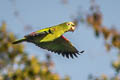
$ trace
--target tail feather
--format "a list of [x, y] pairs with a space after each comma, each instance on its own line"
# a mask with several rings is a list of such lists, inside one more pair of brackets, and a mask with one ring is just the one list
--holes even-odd
[[26, 39], [24, 38], [22, 39], [20, 39], [13, 42], [13, 44], [21, 43], [22, 42], [26, 41]]

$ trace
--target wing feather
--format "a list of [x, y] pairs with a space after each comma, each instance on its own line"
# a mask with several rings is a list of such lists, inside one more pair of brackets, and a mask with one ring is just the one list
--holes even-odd
[[72, 57], [70, 58], [79, 57], [77, 56], [80, 52], [71, 44], [70, 40], [69, 42], [67, 38], [66, 40], [64, 36], [64, 39], [62, 36], [58, 38], [53, 41], [47, 42], [35, 43], [36, 45], [44, 49], [48, 49], [47, 50], [55, 53], [59, 53], [57, 54], [64, 56], [62, 57], [66, 56], [67, 58]]

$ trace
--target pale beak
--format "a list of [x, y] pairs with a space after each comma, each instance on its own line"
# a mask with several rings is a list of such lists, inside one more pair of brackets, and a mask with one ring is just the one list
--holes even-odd
[[72, 32], [74, 32], [75, 28], [75, 26], [72, 26], [71, 29]]

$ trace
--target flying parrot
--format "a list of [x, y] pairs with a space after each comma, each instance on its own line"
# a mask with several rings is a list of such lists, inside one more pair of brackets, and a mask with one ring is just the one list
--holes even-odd
[[29, 42], [33, 43], [39, 47], [44, 48], [42, 49], [47, 49], [49, 51], [60, 54], [64, 57], [65, 55], [68, 59], [69, 57], [74, 58], [74, 56], [77, 57], [77, 55], [84, 52], [84, 51], [79, 52], [72, 44], [68, 39], [63, 36], [64, 33], [70, 31], [74, 32], [72, 31], [74, 31], [76, 27], [74, 22], [64, 22], [64, 23], [54, 26], [47, 28], [46, 28], [36, 31], [24, 36], [24, 38], [14, 41], [13, 44], [15, 44], [23, 42]]

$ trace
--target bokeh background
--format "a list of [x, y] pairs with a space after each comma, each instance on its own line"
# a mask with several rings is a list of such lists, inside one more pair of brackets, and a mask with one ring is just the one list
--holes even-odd
[[[120, 10], [119, 12], [120, 4], [119, 6], [120, 2], [119, 0], [95, 0], [97, 1], [91, 0], [38, 0], [0, 0], [0, 21], [1, 27], [2, 27], [7, 25], [6, 29], [8, 30], [5, 32], [9, 35], [8, 31], [9, 32], [15, 35], [15, 39], [11, 39], [11, 41], [17, 39], [21, 38], [25, 35], [31, 32], [48, 27], [62, 23], [68, 21], [76, 21], [77, 24], [78, 22], [77, 28], [74, 33], [70, 32], [65, 34], [65, 35], [74, 45], [79, 51], [84, 50], [85, 50], [84, 54], [80, 55], [78, 58], [72, 59], [68, 59], [53, 53], [49, 52], [38, 47], [33, 44], [29, 43], [23, 43], [25, 49], [21, 52], [17, 53], [16, 51], [15, 60], [13, 59], [14, 68], [19, 68], [19, 64], [18, 66], [16, 62], [15, 64], [16, 57], [20, 53], [22, 53], [27, 54], [28, 58], [32, 59], [36, 58], [39, 63], [39, 61], [44, 62], [48, 62], [49, 64], [49, 59], [44, 56], [48, 55], [51, 57], [50, 60], [50, 64], [54, 65], [54, 67], [50, 68], [50, 70], [51, 74], [58, 73], [61, 78], [68, 76], [70, 77], [66, 79], [77, 80], [89, 80], [87, 79], [96, 80], [120, 80], [119, 74], [120, 64], [119, 53], [120, 55], [119, 49], [120, 51], [120, 26], [119, 28], [120, 22]], [[47, 78], [49, 79], [42, 78], [38, 78], [38, 73], [37, 75], [37, 79], [33, 78], [27, 79], [24, 80], [60, 80], [62, 79], [52, 78]], [[0, 73], [3, 77], [5, 73], [5, 76], [7, 71], [6, 71], [1, 67]], [[0, 52], [2, 56], [0, 56], [1, 60], [3, 56], [2, 54], [7, 53], [8, 52], [2, 52], [2, 49]], [[15, 77], [14, 80], [23, 80], [23, 79]], [[7, 80], [12, 80], [13, 76], [12, 78], [8, 76]], [[0, 34], [4, 33], [3, 29]], [[47, 65], [47, 68], [52, 67]], [[25, 65], [27, 62], [23, 61]], [[17, 48], [13, 47], [13, 50]], [[5, 80], [7, 79], [3, 79], [1, 76], [1, 79]], [[11, 44], [11, 46], [14, 46], [14, 45]], [[8, 55], [10, 54], [6, 54], [6, 56]], [[6, 63], [7, 61], [5, 57]], [[0, 63], [0, 65], [4, 64]], [[8, 60], [11, 60], [11, 56], [10, 59]], [[29, 66], [26, 67], [30, 67], [30, 64]], [[0, 38], [3, 39], [3, 37]], [[14, 72], [16, 71], [15, 69]]]

